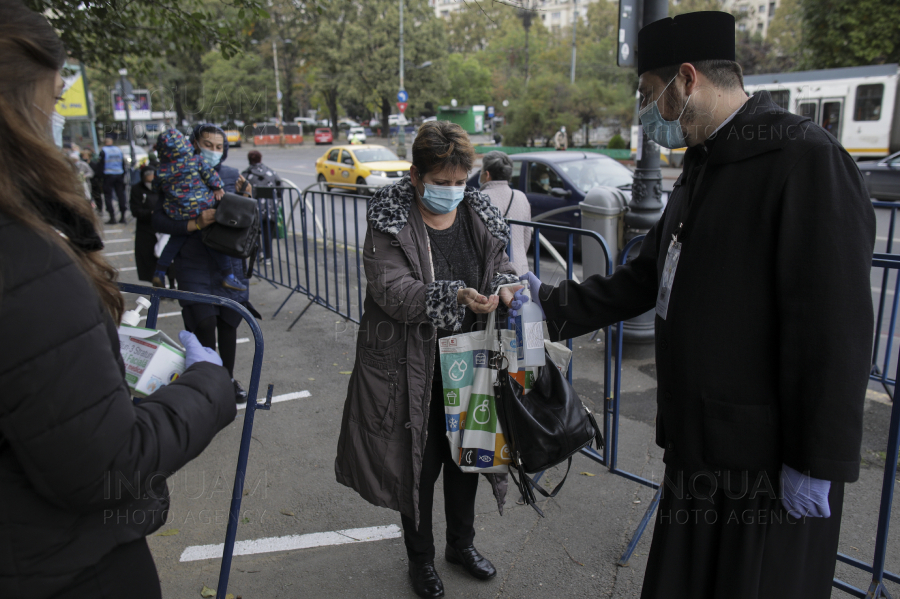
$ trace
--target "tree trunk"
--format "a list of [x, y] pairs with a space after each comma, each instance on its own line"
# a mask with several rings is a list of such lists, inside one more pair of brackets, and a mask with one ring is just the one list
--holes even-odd
[[383, 135], [386, 137], [390, 137], [389, 115], [391, 114], [391, 109], [390, 104], [388, 99], [382, 96], [382, 119]]
[[180, 127], [185, 117], [183, 104], [180, 93], [183, 93], [181, 87], [181, 82], [177, 81], [173, 81], [174, 87], [173, 93], [174, 101], [174, 106], [177, 121], [176, 126]]
[[325, 92], [326, 102], [329, 112], [333, 137], [337, 138], [338, 100], [338, 91], [335, 87]]

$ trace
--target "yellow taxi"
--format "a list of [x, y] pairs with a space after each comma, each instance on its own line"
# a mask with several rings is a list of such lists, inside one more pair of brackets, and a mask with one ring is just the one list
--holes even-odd
[[229, 123], [224, 130], [230, 148], [241, 147], [242, 141], [242, 132], [240, 126], [236, 123]]
[[407, 174], [411, 165], [408, 161], [399, 159], [394, 152], [384, 146], [363, 144], [338, 146], [329, 149], [316, 163], [317, 181], [328, 189], [335, 187], [343, 187], [339, 183], [349, 183], [367, 187], [344, 187], [352, 190], [359, 189], [359, 193], [368, 194], [381, 187], [392, 184]]

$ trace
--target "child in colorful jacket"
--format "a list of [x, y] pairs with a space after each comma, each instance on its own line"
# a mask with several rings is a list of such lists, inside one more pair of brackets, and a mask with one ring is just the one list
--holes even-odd
[[[156, 146], [159, 162], [154, 182], [162, 197], [163, 209], [169, 217], [175, 220], [188, 220], [198, 218], [203, 211], [217, 206], [224, 194], [223, 183], [218, 174], [201, 155], [194, 154], [193, 147], [177, 129], [169, 129], [158, 137]], [[160, 255], [152, 282], [154, 286], [163, 287], [165, 283], [165, 273], [185, 243], [188, 235], [172, 235]], [[231, 258], [220, 252], [208, 248], [223, 276], [222, 286], [243, 292], [247, 288], [233, 275]]]

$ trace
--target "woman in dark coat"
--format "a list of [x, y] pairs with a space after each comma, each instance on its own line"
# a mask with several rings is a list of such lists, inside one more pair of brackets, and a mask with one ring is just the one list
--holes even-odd
[[145, 166], [140, 169], [140, 183], [131, 187], [130, 194], [130, 209], [137, 221], [135, 243], [135, 261], [139, 280], [150, 282], [153, 277], [157, 260], [154, 251], [157, 239], [152, 227], [152, 216], [154, 211], [158, 206], [159, 194], [153, 185], [155, 173], [153, 167]]
[[48, 132], [48, 120], [64, 83], [58, 73], [66, 58], [66, 51], [47, 19], [16, 2], [1, 2], [0, 7], [0, 195], [0, 328], [5, 343], [0, 344], [0, 532], [0, 597], [22, 599], [111, 599], [115, 598], [160, 599], [159, 578], [145, 538], [165, 523], [169, 502], [165, 479], [198, 455], [235, 416], [231, 382], [225, 369], [208, 360], [190, 364], [181, 377], [135, 405], [126, 382], [116, 327], [125, 305], [115, 282], [116, 272], [103, 258], [97, 216], [77, 191], [76, 178]]
[[[195, 292], [229, 298], [246, 306], [257, 318], [261, 318], [249, 301], [249, 281], [245, 275], [246, 269], [243, 260], [233, 258], [232, 272], [248, 289], [243, 292], [222, 287], [222, 275], [202, 240], [199, 229], [214, 223], [215, 209], [204, 211], [198, 219], [179, 221], [169, 218], [161, 208], [153, 214], [153, 227], [156, 232], [189, 236], [173, 264], [179, 290]], [[237, 328], [243, 318], [231, 309], [180, 300], [185, 328], [196, 334], [204, 346], [215, 349], [217, 345], [225, 367], [232, 376], [236, 357]], [[190, 136], [196, 153], [201, 154], [218, 173], [223, 181], [226, 192], [250, 195], [251, 187], [236, 169], [223, 165], [228, 155], [228, 143], [224, 131], [215, 125], [205, 124], [196, 127]], [[236, 401], [245, 402], [248, 396], [238, 381], [233, 381]]]
[[[438, 345], [438, 339], [483, 328], [487, 314], [498, 307], [498, 297], [488, 297], [499, 284], [518, 281], [505, 250], [509, 240], [509, 227], [488, 197], [465, 185], [475, 152], [461, 126], [443, 121], [423, 124], [413, 145], [410, 175], [376, 193], [368, 207], [364, 256], [367, 286], [365, 309], [357, 341], [357, 358], [348, 389], [335, 464], [337, 481], [356, 490], [365, 500], [400, 512], [413, 590], [421, 597], [442, 597], [443, 585], [435, 566], [432, 509], [436, 481], [443, 471], [443, 490], [447, 528], [445, 558], [479, 579], [489, 579], [497, 573], [492, 564], [474, 548], [474, 511], [478, 474], [463, 474], [453, 457], [448, 443]], [[489, 477], [501, 514], [506, 492], [506, 475], [493, 474]]]
[[273, 236], [277, 235], [278, 215], [278, 207], [283, 194], [282, 190], [262, 189], [266, 188], [283, 187], [284, 183], [278, 174], [272, 169], [261, 162], [262, 156], [258, 150], [248, 152], [249, 167], [241, 173], [256, 191], [256, 196], [259, 200], [262, 244], [263, 254], [263, 260], [268, 261], [272, 259], [272, 246]]

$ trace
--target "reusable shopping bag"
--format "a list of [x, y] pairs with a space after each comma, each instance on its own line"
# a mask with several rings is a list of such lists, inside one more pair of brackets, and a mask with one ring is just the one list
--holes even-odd
[[[506, 329], [496, 330], [496, 311], [489, 314], [485, 330], [449, 336], [439, 341], [446, 429], [452, 456], [464, 473], [505, 473], [511, 461], [510, 449], [498, 419], [494, 387], [501, 365], [508, 368], [509, 376], [518, 382], [527, 392], [536, 378], [538, 368], [519, 368], [515, 331]], [[566, 346], [545, 340], [545, 346], [554, 363], [565, 377], [572, 353]]]

